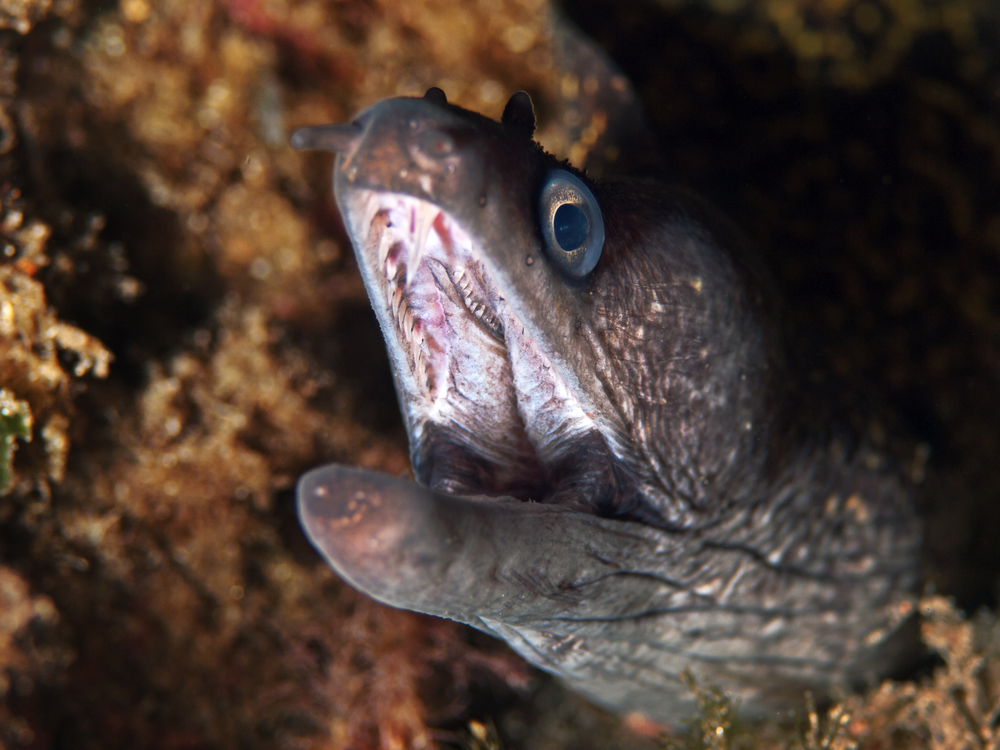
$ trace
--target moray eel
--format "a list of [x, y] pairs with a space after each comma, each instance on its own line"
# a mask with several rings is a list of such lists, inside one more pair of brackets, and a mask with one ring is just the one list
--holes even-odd
[[670, 723], [688, 717], [696, 705], [683, 674], [724, 688], [750, 717], [800, 704], [804, 689], [829, 698], [871, 683], [902, 664], [918, 644], [914, 598], [920, 530], [909, 489], [899, 476], [830, 430], [815, 429], [780, 340], [776, 294], [746, 240], [702, 201], [685, 191], [648, 181], [594, 181], [546, 153], [533, 139], [536, 116], [525, 92], [512, 96], [499, 122], [453, 105], [436, 87], [421, 98], [389, 98], [362, 112], [352, 123], [303, 128], [292, 135], [293, 148], [335, 151], [334, 191], [389, 353], [409, 440], [415, 482], [334, 464], [307, 472], [298, 485], [298, 511], [308, 537], [341, 577], [363, 592], [389, 605], [457, 620], [504, 639], [524, 657], [599, 704]]

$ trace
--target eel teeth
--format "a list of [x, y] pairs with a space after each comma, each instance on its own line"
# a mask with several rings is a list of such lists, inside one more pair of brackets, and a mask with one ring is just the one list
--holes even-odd
[[394, 319], [398, 323], [399, 322], [400, 308], [403, 296], [403, 291], [397, 286], [393, 291], [391, 296], [390, 303]]
[[385, 271], [385, 277], [388, 282], [392, 282], [396, 281], [401, 266], [406, 266], [401, 261], [404, 251], [402, 243], [398, 242], [391, 243], [389, 249], [386, 254], [383, 263]]
[[379, 244], [378, 251], [378, 256], [380, 263], [385, 264], [387, 260], [394, 238], [392, 233], [388, 231], [391, 223], [390, 222], [387, 209], [382, 208], [374, 214], [369, 223], [372, 232], [377, 234]]
[[397, 322], [401, 330], [407, 337], [409, 339], [412, 332], [412, 313], [408, 307], [403, 307], [401, 316]]
[[503, 326], [500, 320], [487, 305], [474, 295], [474, 281], [466, 275], [467, 268], [459, 268], [452, 277], [453, 284], [460, 294], [465, 307], [474, 317], [497, 336], [503, 338]]

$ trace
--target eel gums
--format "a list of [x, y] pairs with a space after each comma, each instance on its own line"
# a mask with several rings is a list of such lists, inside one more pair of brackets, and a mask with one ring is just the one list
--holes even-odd
[[592, 180], [543, 151], [533, 140], [535, 116], [527, 94], [514, 94], [498, 122], [450, 104], [439, 88], [421, 98], [387, 99], [362, 112], [352, 123], [303, 128], [293, 135], [292, 147], [335, 151], [334, 191], [390, 356], [417, 483], [335, 464], [310, 471], [298, 484], [299, 517], [311, 540], [342, 578], [382, 603], [460, 621], [504, 639], [520, 654], [601, 705], [671, 723], [691, 715], [695, 702], [681, 674], [720, 686], [739, 702], [743, 715], [758, 716], [800, 704], [805, 689], [827, 699], [871, 683], [907, 662], [918, 646], [915, 598], [920, 527], [904, 479], [831, 426], [815, 425], [810, 399], [784, 353], [772, 284], [743, 237], [701, 200], [685, 191], [645, 180]]

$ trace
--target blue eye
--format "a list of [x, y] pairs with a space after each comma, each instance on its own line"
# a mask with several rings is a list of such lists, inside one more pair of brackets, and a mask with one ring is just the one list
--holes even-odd
[[542, 234], [548, 256], [561, 270], [577, 278], [582, 278], [591, 272], [600, 258], [604, 241], [604, 226], [600, 208], [593, 194], [583, 181], [575, 175], [565, 170], [555, 169], [550, 174], [541, 192], [539, 210]]

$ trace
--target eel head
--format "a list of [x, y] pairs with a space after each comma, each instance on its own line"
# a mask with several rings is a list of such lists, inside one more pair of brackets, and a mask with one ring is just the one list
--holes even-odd
[[730, 225], [688, 192], [640, 181], [595, 182], [546, 153], [532, 139], [535, 123], [531, 101], [523, 92], [513, 95], [499, 123], [448, 103], [439, 88], [422, 97], [384, 100], [361, 113], [352, 123], [305, 128], [293, 134], [292, 146], [335, 151], [334, 191], [387, 346], [409, 438], [416, 483], [336, 465], [310, 471], [299, 484], [299, 514], [312, 541], [345, 580], [387, 604], [462, 621], [503, 638], [527, 658], [602, 704], [671, 722], [690, 713], [694, 701], [679, 675], [686, 669], [731, 691], [750, 715], [795, 703], [805, 688], [827, 695], [871, 681], [896, 665], [913, 646], [913, 592], [919, 531], [905, 486], [889, 472], [874, 470], [857, 453], [807, 435], [800, 399], [777, 332], [775, 295], [753, 252]]

